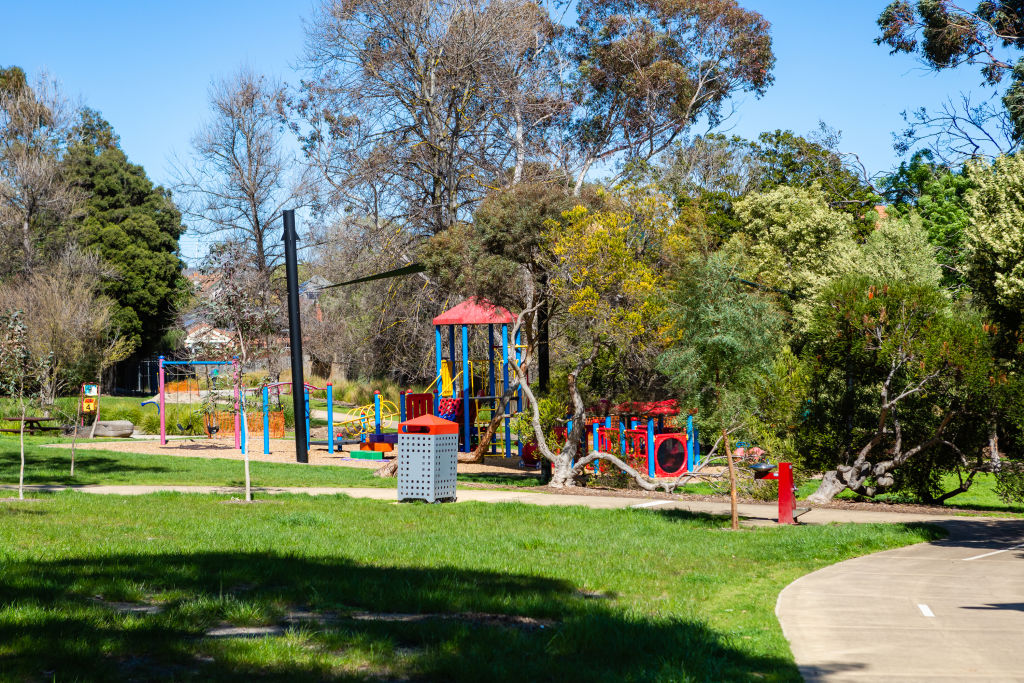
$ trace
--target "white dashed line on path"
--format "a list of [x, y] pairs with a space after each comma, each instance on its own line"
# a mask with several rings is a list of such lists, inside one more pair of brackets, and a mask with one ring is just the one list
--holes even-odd
[[935, 617], [935, 616], [931, 609], [925, 604], [918, 604], [918, 607], [922, 613], [926, 617]]
[[669, 500], [656, 500], [629, 506], [635, 509], [642, 508], [648, 508], [668, 504], [674, 502]]
[[1015, 549], [1024, 548], [1024, 543], [1017, 545], [983, 554], [966, 558], [964, 558], [964, 561], [970, 561], [980, 559], [991, 556], [1010, 551]]

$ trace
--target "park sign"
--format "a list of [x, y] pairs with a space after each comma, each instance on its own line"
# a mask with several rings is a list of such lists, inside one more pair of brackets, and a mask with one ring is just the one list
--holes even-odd
[[98, 400], [98, 384], [83, 384], [81, 390], [82, 401], [81, 406], [82, 412], [87, 414], [96, 413]]

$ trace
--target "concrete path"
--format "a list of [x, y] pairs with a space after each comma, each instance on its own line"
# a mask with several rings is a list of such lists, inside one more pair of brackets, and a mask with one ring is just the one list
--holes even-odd
[[[508, 502], [541, 505], [581, 506], [598, 509], [614, 509], [631, 508], [657, 510], [679, 510], [712, 515], [729, 515], [731, 510], [727, 502], [679, 500], [608, 495], [582, 495], [527, 491], [459, 488], [458, 502], [474, 501], [495, 503]], [[934, 522], [965, 519], [952, 515], [912, 514], [885, 511], [815, 508], [800, 517], [800, 523], [815, 524], [844, 523], [895, 523]], [[48, 491], [74, 490], [92, 494], [141, 495], [165, 491], [188, 493], [238, 495], [245, 492], [242, 487], [214, 486], [136, 485], [37, 486], [25, 486], [27, 491]], [[254, 493], [265, 495], [283, 494], [336, 495], [383, 500], [396, 500], [397, 494], [394, 488], [322, 487], [253, 487]], [[756, 525], [774, 525], [777, 521], [777, 506], [773, 504], [740, 504], [739, 513], [745, 524]], [[0, 486], [0, 489], [17, 489], [12, 486]]]
[[950, 534], [947, 539], [847, 560], [802, 577], [784, 589], [778, 599], [776, 612], [806, 682], [873, 681], [1024, 681], [1024, 520], [960, 519], [941, 522]]

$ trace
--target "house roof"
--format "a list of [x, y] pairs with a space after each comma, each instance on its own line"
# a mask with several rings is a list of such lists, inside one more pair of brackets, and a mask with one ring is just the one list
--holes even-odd
[[507, 309], [491, 304], [488, 300], [471, 297], [433, 319], [433, 325], [472, 325], [495, 324], [509, 324], [514, 322], [515, 318]]

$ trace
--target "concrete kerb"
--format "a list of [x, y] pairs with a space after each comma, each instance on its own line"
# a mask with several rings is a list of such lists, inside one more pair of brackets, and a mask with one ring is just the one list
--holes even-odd
[[[459, 488], [457, 502], [516, 502], [526, 504], [552, 506], [579, 506], [597, 509], [646, 509], [654, 511], [677, 510], [716, 516], [729, 514], [730, 508], [728, 502], [637, 498], [611, 495], [581, 495], [565, 493], [466, 488]], [[935, 523], [966, 518], [953, 515], [938, 515], [885, 511], [815, 508], [801, 517], [801, 523], [810, 524], [855, 523], [911, 523], [930, 522]], [[165, 491], [202, 494], [237, 495], [244, 493], [244, 488], [233, 486], [134, 485], [82, 485], [78, 486], [30, 485], [25, 487], [26, 491], [49, 492], [72, 490], [86, 493], [116, 495], [143, 495]], [[334, 487], [272, 487], [262, 486], [252, 488], [254, 493], [267, 495], [286, 494], [325, 495], [344, 495], [354, 498], [367, 498], [379, 500], [396, 500], [397, 494], [394, 488]], [[777, 522], [777, 507], [769, 504], [739, 504], [739, 515], [749, 525], [769, 525]], [[0, 489], [11, 490], [17, 487], [10, 485], [0, 485]]]

